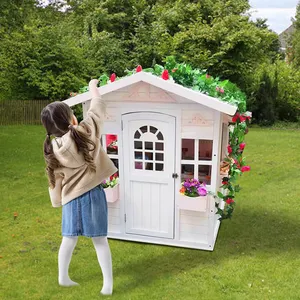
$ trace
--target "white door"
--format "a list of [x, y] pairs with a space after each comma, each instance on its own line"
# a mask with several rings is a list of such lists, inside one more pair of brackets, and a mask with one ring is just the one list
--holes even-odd
[[175, 117], [159, 113], [142, 112], [122, 115], [124, 160], [125, 201], [126, 233], [138, 234], [157, 237], [174, 238], [174, 180], [172, 176], [175, 166]]

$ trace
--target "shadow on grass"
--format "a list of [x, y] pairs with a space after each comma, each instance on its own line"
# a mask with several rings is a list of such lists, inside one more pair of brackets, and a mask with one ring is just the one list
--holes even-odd
[[[169, 277], [173, 277], [183, 272], [188, 272], [195, 268], [199, 269], [209, 266], [213, 267], [221, 263], [224, 259], [228, 260], [230, 257], [247, 256], [256, 256], [260, 254], [273, 256], [281, 253], [300, 249], [300, 240], [299, 235], [300, 221], [287, 219], [283, 216], [268, 213], [263, 214], [259, 211], [253, 211], [243, 214], [242, 212], [235, 216], [233, 220], [223, 222], [220, 229], [218, 239], [213, 252], [190, 249], [125, 242], [131, 244], [134, 249], [135, 257], [131, 252], [129, 258], [125, 260], [119, 268], [114, 269], [115, 276], [125, 276], [131, 278], [130, 282], [127, 281], [118, 286], [118, 290], [126, 291], [126, 293], [135, 288], [149, 286], [153, 281], [157, 281], [161, 278], [165, 279]], [[152, 247], [152, 249], [145, 251], [145, 247]]]

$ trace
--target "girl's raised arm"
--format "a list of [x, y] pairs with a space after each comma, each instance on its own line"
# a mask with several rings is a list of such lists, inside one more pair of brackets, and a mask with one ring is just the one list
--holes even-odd
[[100, 97], [100, 94], [97, 87], [99, 81], [96, 79], [92, 79], [89, 83], [89, 88], [92, 98], [99, 97]]
[[91, 101], [90, 106], [87, 112], [87, 116], [83, 121], [83, 123], [88, 124], [90, 127], [95, 129], [94, 132], [95, 136], [98, 138], [100, 137], [106, 112], [106, 106], [104, 102], [102, 101], [100, 93], [99, 93], [97, 85], [98, 85], [98, 80], [96, 79], [92, 79], [89, 83], [89, 89], [91, 97]]

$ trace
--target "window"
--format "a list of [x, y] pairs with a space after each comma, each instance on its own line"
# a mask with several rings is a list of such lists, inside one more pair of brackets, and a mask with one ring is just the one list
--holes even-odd
[[212, 154], [213, 146], [213, 140], [192, 139], [184, 138], [182, 141], [182, 149], [181, 172], [181, 180], [183, 181], [187, 179], [195, 178], [204, 183], [210, 186], [211, 182], [211, 174], [212, 162], [213, 152]]
[[136, 170], [159, 171], [164, 171], [164, 137], [162, 133], [154, 126], [144, 125], [137, 130], [134, 134], [134, 167]]
[[[103, 134], [101, 137], [101, 143], [104, 149], [116, 167], [119, 168], [118, 141], [118, 136], [114, 134]], [[119, 172], [117, 172], [117, 176], [119, 176]]]

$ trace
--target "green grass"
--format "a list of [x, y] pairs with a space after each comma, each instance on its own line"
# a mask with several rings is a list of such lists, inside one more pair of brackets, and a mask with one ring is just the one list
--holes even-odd
[[[245, 155], [252, 170], [241, 177], [240, 182], [242, 189], [237, 198], [237, 206], [232, 220], [222, 222], [217, 242], [213, 252], [112, 240], [110, 242], [113, 258], [113, 267], [115, 283], [113, 299], [247, 299], [300, 299], [300, 204], [300, 131], [259, 129], [253, 128], [246, 137]], [[60, 232], [61, 211], [51, 207], [47, 189], [47, 182], [43, 169], [42, 144], [46, 132], [39, 126], [1, 126], [0, 131], [0, 217], [0, 256], [1, 283], [0, 288], [0, 299], [97, 299], [102, 285], [102, 277], [91, 241], [86, 238], [81, 238], [75, 251], [70, 269], [71, 278], [80, 283], [80, 287], [68, 288], [59, 287], [57, 283], [57, 254], [61, 239]], [[19, 214], [14, 220], [14, 212]]]

